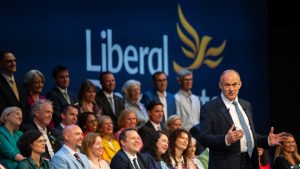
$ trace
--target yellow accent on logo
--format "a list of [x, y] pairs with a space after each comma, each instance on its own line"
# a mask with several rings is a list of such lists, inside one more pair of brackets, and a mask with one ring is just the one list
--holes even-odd
[[[197, 32], [196, 31], [186, 19], [182, 12], [181, 6], [179, 4], [178, 6], [178, 13], [180, 22], [185, 31], [192, 37], [192, 40], [187, 37], [183, 32], [181, 28], [177, 22], [176, 26], [178, 35], [180, 39], [189, 49], [188, 50], [185, 46], [181, 46], [181, 49], [183, 53], [186, 57], [190, 59], [194, 59], [194, 61], [190, 66], [184, 67], [183, 67], [176, 63], [176, 61], [173, 61], [173, 67], [176, 73], [177, 73], [182, 69], [194, 70], [199, 68], [202, 64], [202, 63], [206, 65], [210, 68], [214, 68], [218, 66], [221, 62], [223, 60], [223, 56], [219, 56], [223, 51], [225, 47], [226, 43], [225, 39], [222, 44], [218, 47], [211, 47], [207, 49], [208, 43], [212, 40], [211, 36], [204, 35], [201, 39], [201, 41], [199, 41], [199, 37]], [[220, 57], [216, 60], [212, 60], [208, 57]]]

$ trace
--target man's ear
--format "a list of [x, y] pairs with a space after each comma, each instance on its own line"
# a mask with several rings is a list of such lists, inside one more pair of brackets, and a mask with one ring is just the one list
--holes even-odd
[[218, 83], [220, 90], [222, 90], [222, 86], [221, 82]]

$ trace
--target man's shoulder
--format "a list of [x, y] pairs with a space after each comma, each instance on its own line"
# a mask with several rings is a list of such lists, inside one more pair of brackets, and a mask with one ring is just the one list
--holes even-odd
[[53, 88], [49, 90], [46, 94], [46, 97], [49, 98], [49, 97], [57, 95], [59, 92], [59, 90], [55, 87], [53, 87]]

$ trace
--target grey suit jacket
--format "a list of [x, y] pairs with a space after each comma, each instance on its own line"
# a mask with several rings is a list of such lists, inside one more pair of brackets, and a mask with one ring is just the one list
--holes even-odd
[[[209, 169], [240, 169], [240, 164], [241, 160], [240, 153], [240, 141], [233, 143], [229, 146], [226, 146], [225, 140], [225, 136], [228, 132], [230, 128], [233, 124], [233, 121], [221, 97], [218, 98], [207, 103], [201, 108], [200, 119], [200, 135], [198, 135], [197, 139], [200, 143], [206, 147], [209, 147]], [[258, 169], [258, 157], [257, 146], [267, 148], [268, 144], [267, 136], [261, 136], [255, 133], [255, 131], [252, 116], [252, 111], [251, 104], [243, 99], [239, 99], [238, 101], [242, 107], [248, 117], [254, 140], [255, 145], [251, 160], [254, 167], [254, 169]]]
[[51, 158], [51, 164], [53, 165], [54, 169], [90, 169], [89, 161], [88, 160], [87, 156], [83, 154], [78, 152], [78, 154], [80, 158], [84, 165], [84, 167], [82, 166], [80, 162], [78, 162], [74, 156], [69, 152], [67, 148], [64, 147], [65, 145]]

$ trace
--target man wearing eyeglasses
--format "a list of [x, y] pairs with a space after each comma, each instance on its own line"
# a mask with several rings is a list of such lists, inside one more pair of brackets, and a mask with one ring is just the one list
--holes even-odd
[[22, 109], [23, 115], [23, 123], [27, 121], [30, 117], [30, 113], [27, 113], [25, 93], [23, 89], [23, 88], [22, 84], [17, 82], [14, 76], [14, 72], [15, 74], [17, 69], [17, 64], [15, 56], [12, 52], [8, 51], [4, 51], [0, 52], [0, 66], [1, 70], [0, 77], [0, 116], [2, 112], [6, 107], [16, 106]]

